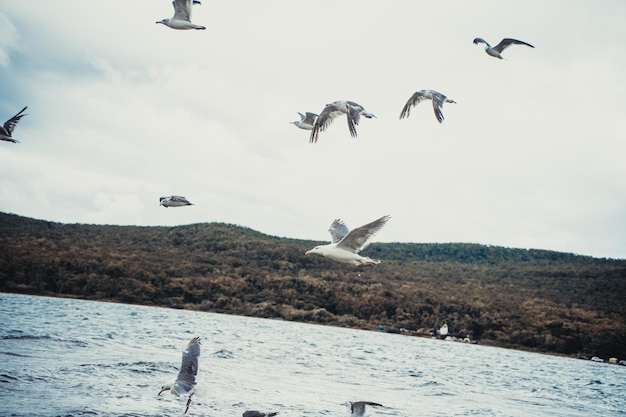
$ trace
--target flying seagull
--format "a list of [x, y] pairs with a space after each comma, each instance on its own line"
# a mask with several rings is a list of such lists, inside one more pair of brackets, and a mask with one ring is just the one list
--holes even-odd
[[14, 143], [19, 143], [19, 141], [12, 137], [12, 133], [15, 127], [20, 120], [22, 116], [28, 115], [22, 113], [27, 109], [26, 105], [20, 112], [6, 121], [2, 127], [0, 127], [0, 140], [6, 141]]
[[185, 197], [181, 196], [172, 195], [172, 196], [165, 197], [161, 197], [159, 198], [160, 202], [160, 205], [166, 207], [178, 207], [192, 205]]
[[346, 405], [350, 405], [351, 413], [351, 417], [359, 417], [363, 416], [365, 412], [366, 406], [376, 406], [381, 407], [383, 406], [381, 404], [367, 401], [358, 401], [356, 402], [350, 402], [346, 403]]
[[314, 254], [319, 254], [332, 260], [357, 266], [361, 265], [365, 266], [369, 266], [380, 263], [380, 261], [359, 255], [358, 252], [364, 249], [369, 243], [370, 238], [382, 228], [391, 217], [387, 215], [372, 222], [350, 231], [343, 221], [339, 219], [334, 220], [329, 229], [332, 240], [330, 244], [323, 245], [319, 245], [306, 252], [305, 255]]
[[439, 123], [444, 122], [444, 117], [442, 111], [443, 102], [456, 103], [456, 102], [445, 95], [434, 90], [425, 89], [415, 92], [409, 99], [402, 110], [399, 118], [402, 119], [409, 116], [411, 107], [415, 106], [422, 101], [427, 99], [432, 100], [433, 107], [435, 115]]
[[295, 125], [301, 129], [310, 130], [312, 130], [315, 122], [318, 116], [317, 114], [309, 112], [306, 112], [306, 114], [303, 114], [299, 112], [298, 113], [300, 116], [301, 120], [300, 121], [296, 121], [290, 122], [290, 123]]
[[196, 377], [198, 370], [198, 357], [200, 354], [200, 337], [194, 337], [187, 345], [185, 349], [182, 353], [182, 361], [179, 373], [176, 380], [173, 384], [169, 383], [162, 386], [158, 394], [159, 395], [166, 390], [177, 396], [184, 395], [189, 395], [186, 405], [185, 414], [187, 413], [191, 402], [191, 397], [195, 394]]
[[271, 417], [275, 416], [279, 413], [277, 412], [261, 412], [254, 410], [248, 410], [243, 413], [242, 417]]
[[357, 137], [356, 127], [359, 123], [361, 115], [367, 118], [375, 118], [375, 115], [365, 110], [365, 108], [359, 104], [351, 101], [335, 101], [326, 105], [315, 122], [313, 126], [310, 138], [310, 142], [313, 143], [317, 142], [319, 132], [326, 130], [335, 118], [341, 114], [346, 114], [349, 131], [352, 137]]
[[201, 0], [173, 0], [172, 2], [175, 11], [172, 18], [166, 18], [156, 22], [163, 24], [173, 29], [182, 30], [196, 29], [205, 31], [206, 27], [191, 22], [192, 6], [194, 4], [201, 4]]
[[513, 44], [517, 44], [524, 45], [534, 48], [534, 46], [528, 43], [518, 40], [509, 38], [505, 38], [500, 41], [501, 42], [492, 48], [488, 42], [481, 38], [475, 38], [473, 41], [474, 44], [485, 43], [485, 50], [488, 55], [499, 58], [500, 59], [504, 59], [501, 54], [507, 47]]

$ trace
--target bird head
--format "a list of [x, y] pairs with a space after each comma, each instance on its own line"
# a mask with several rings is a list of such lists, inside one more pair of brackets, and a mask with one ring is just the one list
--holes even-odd
[[305, 255], [315, 254], [316, 253], [320, 253], [320, 246], [317, 246], [312, 249], [305, 252]]
[[169, 18], [166, 18], [156, 22], [156, 24], [160, 24], [159, 23], [166, 25], [169, 23]]
[[163, 392], [171, 390], [172, 385], [168, 383], [169, 384], [166, 384], [162, 385], [157, 395], [158, 396], [160, 396], [162, 392]]

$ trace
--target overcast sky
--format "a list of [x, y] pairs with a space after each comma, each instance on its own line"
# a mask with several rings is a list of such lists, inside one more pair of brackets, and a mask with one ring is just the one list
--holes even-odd
[[[283, 0], [205, 1], [193, 11], [192, 21], [207, 26], [206, 31], [176, 31], [155, 22], [174, 14], [169, 0], [34, 0], [22, 1], [0, 0], [0, 118], [2, 123], [26, 105], [30, 108], [13, 133], [22, 143], [0, 142], [0, 211], [65, 223], [137, 225], [178, 225], [205, 222], [228, 222], [276, 236], [327, 241], [330, 222], [340, 216], [352, 229], [388, 213], [393, 218], [375, 238], [380, 242], [468, 242], [520, 248], [546, 249], [603, 257], [626, 259], [626, 1], [459, 1]], [[335, 100], [355, 100], [378, 117], [361, 121], [356, 140], [350, 137], [344, 116], [321, 133], [317, 144], [309, 144], [309, 132], [291, 125], [301, 111], [321, 112], [325, 104]], [[444, 106], [445, 122], [438, 124], [429, 101], [416, 106], [408, 119], [399, 120], [400, 111], [413, 92], [433, 88], [458, 101]], [[520, 38], [536, 47], [513, 46], [504, 51], [505, 61], [491, 57], [471, 41], [480, 36], [494, 45], [504, 37]], [[160, 195], [185, 195], [195, 206], [167, 209], [159, 206]]]

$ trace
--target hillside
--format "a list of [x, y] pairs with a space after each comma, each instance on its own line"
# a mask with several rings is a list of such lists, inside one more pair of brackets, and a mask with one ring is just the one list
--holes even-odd
[[0, 291], [31, 294], [74, 297], [180, 308], [372, 329], [379, 325], [392, 329], [408, 329], [411, 335], [447, 323], [451, 331], [470, 335], [481, 343], [553, 353], [626, 357], [626, 260], [601, 259], [549, 251], [516, 249], [470, 244], [376, 243], [365, 250], [365, 255], [384, 260], [380, 265], [365, 269], [339, 265], [320, 257], [304, 256], [304, 252], [319, 242], [273, 237], [240, 226], [210, 223], [171, 227], [110, 226], [55, 223], [0, 213]]

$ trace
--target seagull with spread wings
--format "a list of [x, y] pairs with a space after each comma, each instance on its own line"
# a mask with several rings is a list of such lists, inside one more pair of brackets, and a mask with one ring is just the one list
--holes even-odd
[[376, 116], [372, 113], [368, 112], [362, 105], [351, 101], [334, 101], [334, 102], [327, 104], [318, 117], [313, 126], [310, 138], [310, 142], [313, 143], [317, 142], [319, 132], [327, 129], [336, 117], [342, 114], [346, 114], [349, 131], [352, 137], [357, 137], [356, 127], [359, 123], [361, 115], [367, 118], [375, 118]]
[[441, 123], [445, 120], [442, 111], [442, 107], [445, 102], [457, 104], [456, 102], [440, 92], [433, 90], [424, 89], [416, 92], [410, 97], [401, 112], [400, 119], [402, 119], [409, 116], [410, 110], [412, 107], [424, 100], [432, 100], [433, 107], [435, 115], [439, 123]]
[[173, 0], [172, 3], [174, 7], [174, 14], [172, 18], [166, 18], [156, 22], [163, 24], [173, 29], [182, 30], [196, 29], [197, 30], [205, 30], [206, 27], [191, 22], [191, 17], [193, 5], [197, 4], [201, 4], [201, 0]]
[[186, 198], [182, 196], [172, 195], [173, 196], [161, 197], [159, 198], [160, 202], [160, 205], [166, 207], [166, 208], [171, 207], [177, 207], [193, 205], [193, 204], [189, 202]]
[[352, 402], [350, 401], [345, 404], [350, 406], [351, 412], [351, 417], [360, 417], [365, 414], [366, 406], [372, 406], [383, 407], [382, 404], [366, 401], [362, 401]]
[[19, 113], [12, 117], [4, 123], [4, 125], [0, 127], [0, 140], [6, 141], [14, 143], [19, 143], [19, 141], [12, 137], [12, 133], [18, 122], [20, 121], [21, 117], [28, 115], [22, 113], [27, 109], [26, 105]]
[[492, 47], [488, 42], [481, 38], [475, 38], [473, 41], [474, 44], [485, 43], [485, 52], [489, 55], [500, 59], [504, 59], [501, 54], [505, 49], [511, 45], [515, 44], [524, 45], [534, 48], [534, 46], [526, 42], [510, 38], [505, 38], [500, 41], [496, 46]]
[[306, 112], [306, 114], [303, 114], [299, 112], [298, 113], [300, 116], [301, 120], [299, 121], [294, 121], [289, 123], [295, 125], [301, 129], [310, 130], [312, 130], [316, 120], [318, 116], [317, 114], [310, 112]]
[[315, 254], [321, 255], [337, 262], [349, 264], [357, 266], [361, 265], [365, 266], [369, 266], [380, 263], [380, 260], [376, 260], [359, 255], [358, 252], [364, 249], [369, 244], [369, 240], [385, 225], [391, 216], [387, 215], [372, 222], [350, 231], [344, 222], [340, 219], [336, 219], [331, 225], [329, 229], [332, 239], [330, 244], [316, 246], [305, 253], [306, 255]]
[[187, 345], [185, 349], [182, 353], [182, 362], [176, 381], [173, 383], [164, 384], [159, 391], [158, 395], [166, 391], [169, 391], [176, 396], [185, 395], [189, 395], [184, 413], [185, 415], [189, 408], [191, 401], [191, 397], [195, 394], [196, 377], [198, 370], [198, 358], [200, 354], [200, 337], [194, 337]]

